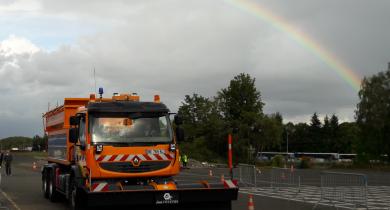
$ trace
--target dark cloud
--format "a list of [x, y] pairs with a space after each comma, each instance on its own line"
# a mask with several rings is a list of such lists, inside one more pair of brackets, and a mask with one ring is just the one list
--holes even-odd
[[[185, 1], [179, 0], [157, 1], [148, 0], [130, 1], [60, 1], [42, 0], [40, 8], [33, 14], [48, 18], [53, 17], [74, 22], [79, 20], [86, 25], [100, 26], [94, 34], [80, 36], [75, 43], [62, 45], [58, 49], [50, 51], [40, 50], [34, 53], [16, 53], [9, 55], [0, 52], [0, 90], [2, 94], [0, 117], [0, 137], [15, 135], [33, 135], [41, 132], [41, 114], [47, 110], [48, 102], [53, 106], [61, 103], [64, 97], [84, 97], [95, 90], [92, 72], [95, 67], [97, 84], [105, 88], [108, 96], [115, 92], [138, 92], [144, 100], [152, 100], [153, 94], [159, 94], [172, 111], [176, 111], [185, 94], [197, 93], [211, 97], [220, 89], [228, 86], [229, 80], [242, 71], [256, 77], [256, 85], [261, 92], [266, 105], [265, 109], [266, 113], [281, 112], [286, 120], [307, 121], [312, 112], [318, 112], [323, 115], [337, 113], [342, 120], [353, 120], [353, 111], [358, 100], [356, 91], [343, 80], [336, 72], [291, 38], [260, 19], [223, 1], [195, 0]], [[275, 13], [284, 17], [292, 24], [313, 37], [340, 60], [350, 66], [360, 75], [368, 75], [385, 69], [390, 49], [389, 35], [390, 30], [386, 25], [390, 16], [386, 8], [390, 5], [385, 1], [320, 1], [301, 0], [287, 4], [283, 0], [260, 1]], [[51, 29], [43, 27], [43, 31]]]

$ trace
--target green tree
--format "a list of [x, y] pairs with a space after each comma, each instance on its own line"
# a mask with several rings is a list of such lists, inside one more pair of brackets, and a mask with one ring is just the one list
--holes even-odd
[[[291, 146], [294, 145], [295, 138], [294, 140], [295, 127], [293, 123], [291, 122], [286, 123], [288, 124], [283, 125], [282, 140], [281, 152], [282, 151], [287, 151], [287, 144], [288, 142], [288, 146], [289, 152], [294, 151], [294, 147]], [[287, 143], [287, 139], [288, 137], [288, 141]]]
[[310, 127], [308, 124], [304, 123], [299, 123], [295, 125], [291, 123], [289, 123], [289, 150], [293, 152], [310, 152], [311, 150], [310, 131]]
[[222, 115], [227, 125], [227, 129], [232, 132], [233, 128], [238, 128], [238, 132], [235, 136], [234, 147], [234, 151], [238, 161], [247, 161], [251, 155], [248, 149], [254, 147], [259, 143], [255, 141], [263, 141], [260, 139], [256, 139], [265, 131], [261, 129], [263, 114], [263, 108], [264, 104], [261, 99], [261, 93], [256, 89], [255, 82], [255, 78], [253, 78], [248, 74], [241, 73], [233, 78], [230, 82], [229, 86], [218, 92], [217, 101]]
[[379, 159], [385, 155], [387, 155], [387, 159], [390, 160], [390, 68], [385, 72], [381, 72], [368, 78], [364, 78], [362, 84], [359, 94], [360, 101], [357, 106], [356, 114], [357, 124], [360, 130], [360, 143], [358, 146], [358, 150], [360, 157], [364, 157], [366, 160], [373, 159]]
[[334, 114], [333, 114], [330, 120], [330, 140], [328, 143], [329, 147], [328, 147], [330, 152], [340, 152], [344, 150], [345, 150], [345, 146], [340, 140], [339, 121], [337, 116]]
[[314, 113], [311, 119], [310, 127], [309, 131], [310, 141], [309, 145], [311, 146], [307, 149], [311, 149], [308, 151], [315, 152], [320, 152], [322, 148], [323, 144], [322, 139], [322, 133], [321, 126], [322, 126], [321, 122], [318, 117], [317, 113]]
[[32, 139], [27, 137], [17, 136], [13, 136], [15, 137], [11, 137], [5, 138], [0, 140], [0, 149], [3, 150], [9, 150], [13, 148], [17, 148], [21, 150], [23, 150], [27, 148], [32, 146]]
[[255, 78], [251, 78], [249, 74], [242, 73], [234, 77], [234, 79], [230, 81], [230, 85], [218, 92], [218, 98], [220, 101], [219, 105], [224, 116], [228, 121], [238, 124], [243, 123], [250, 125], [256, 121], [258, 117], [263, 114], [263, 108], [264, 104], [261, 99], [261, 93], [256, 89], [255, 84]]
[[338, 152], [343, 153], [356, 153], [357, 151], [357, 147], [359, 143], [359, 128], [355, 122], [344, 122], [339, 125], [339, 130], [338, 147], [340, 148]]
[[184, 124], [183, 126], [186, 133], [186, 138], [190, 140], [194, 140], [196, 138], [203, 136], [205, 133], [205, 129], [206, 124], [209, 120], [210, 115], [213, 110], [213, 102], [209, 100], [209, 99], [197, 94], [193, 94], [192, 96], [186, 95], [184, 101], [180, 107], [179, 106], [178, 114], [183, 118]]
[[186, 133], [186, 142], [181, 144], [183, 152], [194, 158], [198, 158], [200, 160], [207, 160], [215, 159], [219, 156], [225, 156], [227, 146], [226, 137], [225, 124], [219, 112], [216, 101], [211, 100], [197, 94], [193, 94], [192, 96], [186, 95], [183, 103], [179, 108], [178, 113], [183, 119], [183, 127]]
[[283, 116], [279, 113], [268, 115], [263, 115], [263, 108], [264, 104], [261, 99], [260, 91], [257, 90], [255, 84], [255, 78], [251, 78], [250, 75], [242, 73], [234, 77], [230, 82], [228, 87], [220, 90], [215, 98], [206, 98], [197, 94], [190, 95], [186, 95], [182, 104], [179, 108], [178, 112], [182, 117], [184, 122], [183, 127], [186, 133], [186, 141], [181, 143], [180, 147], [182, 151], [200, 160], [212, 160], [219, 159], [226, 160], [227, 152], [227, 136], [235, 130], [233, 137], [233, 142], [234, 162], [245, 162], [253, 160], [258, 151], [268, 150], [276, 147], [280, 148], [283, 130]]
[[265, 149], [269, 150], [273, 148], [279, 148], [281, 147], [283, 131], [283, 124], [281, 119], [281, 115], [279, 113], [275, 113], [277, 114], [266, 115], [261, 119], [260, 120], [260, 126], [261, 132], [258, 133], [260, 134], [259, 138], [254, 138], [253, 144], [258, 148], [257, 152], [262, 151]]
[[332, 149], [331, 143], [332, 141], [332, 137], [331, 124], [328, 116], [327, 114], [324, 118], [324, 123], [322, 129], [322, 131], [321, 150], [322, 148], [321, 152], [330, 152]]

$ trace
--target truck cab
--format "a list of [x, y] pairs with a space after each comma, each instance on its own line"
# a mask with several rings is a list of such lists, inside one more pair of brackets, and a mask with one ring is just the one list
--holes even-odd
[[96, 102], [90, 103], [85, 107], [80, 108], [74, 117], [71, 118], [73, 128], [70, 129], [70, 138], [71, 142], [75, 143], [74, 156], [75, 161], [83, 168], [83, 172], [93, 179], [130, 178], [137, 177], [169, 177], [178, 174], [180, 166], [179, 161], [175, 158], [180, 155], [176, 145], [176, 141], [169, 116], [169, 111], [164, 104], [152, 102], [144, 102], [121, 100], [106, 102]]

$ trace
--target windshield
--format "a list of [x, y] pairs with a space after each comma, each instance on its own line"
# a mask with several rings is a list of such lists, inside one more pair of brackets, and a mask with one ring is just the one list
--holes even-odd
[[125, 116], [123, 114], [115, 116], [116, 115], [107, 116], [103, 115], [93, 116], [91, 122], [92, 142], [97, 143], [160, 143], [170, 143], [172, 140], [169, 119], [167, 115], [148, 114], [148, 115], [138, 113], [136, 114], [132, 114]]

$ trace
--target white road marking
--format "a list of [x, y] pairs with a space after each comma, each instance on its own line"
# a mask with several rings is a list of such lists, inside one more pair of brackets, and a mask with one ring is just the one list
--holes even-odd
[[2, 190], [0, 189], [1, 194], [12, 204], [15, 209], [20, 210], [21, 210], [15, 202], [9, 197], [7, 193], [6, 193]]
[[[239, 189], [239, 193], [244, 194], [250, 194], [258, 196], [267, 197], [286, 200], [291, 201], [301, 202], [309, 204], [327, 206], [338, 206], [339, 208], [350, 209], [356, 209], [356, 205], [345, 202], [341, 202], [335, 201], [332, 202], [325, 199], [321, 199], [321, 191], [320, 187], [308, 186], [301, 186], [301, 191], [297, 193], [296, 188], [283, 188], [285, 189], [275, 191], [275, 189], [268, 187], [242, 187]], [[367, 201], [368, 209], [390, 209], [390, 186], [368, 186], [367, 191]], [[366, 201], [362, 200], [362, 204]]]

